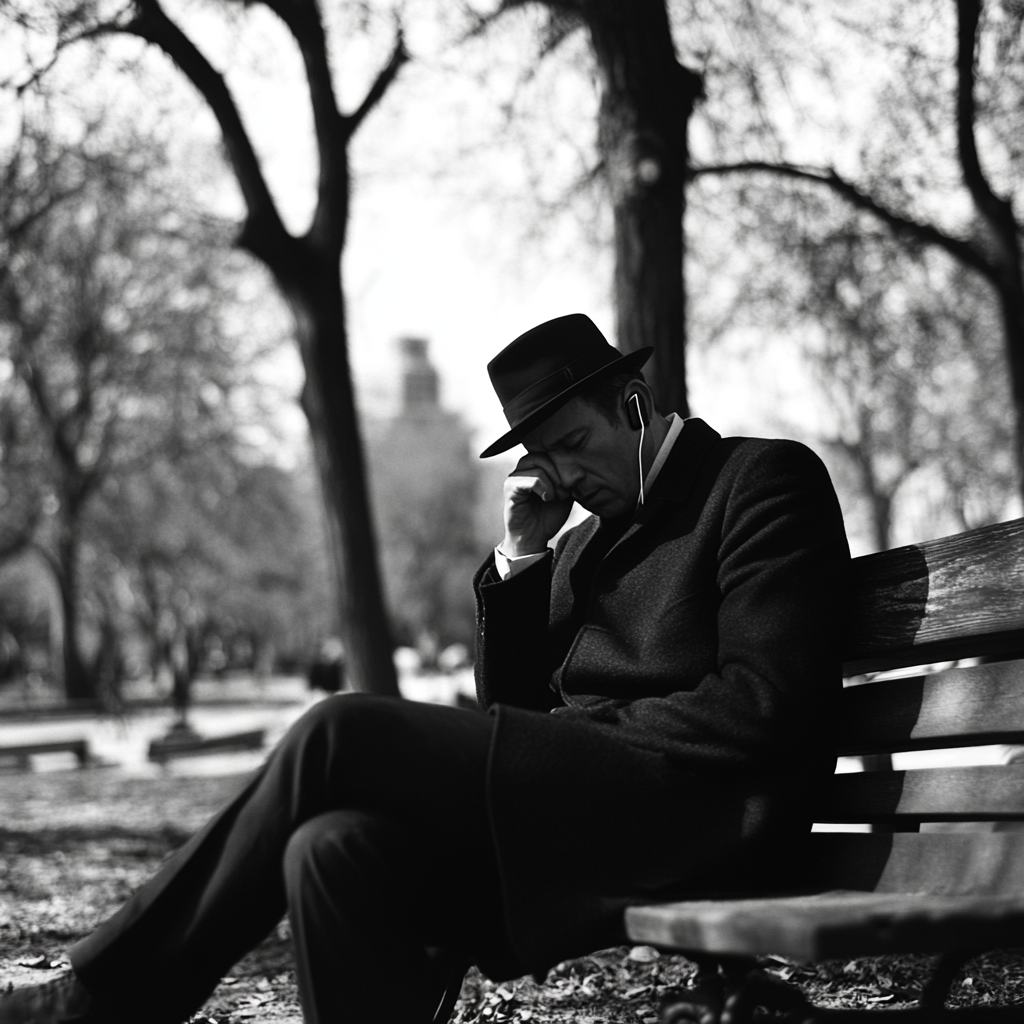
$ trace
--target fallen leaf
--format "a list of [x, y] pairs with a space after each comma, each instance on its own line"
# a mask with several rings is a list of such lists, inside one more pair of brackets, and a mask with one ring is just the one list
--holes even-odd
[[40, 955], [36, 957], [23, 959], [15, 962], [17, 966], [36, 969], [50, 969], [51, 963], [49, 957]]
[[647, 963], [652, 962], [660, 958], [660, 954], [655, 948], [648, 946], [643, 945], [633, 947], [628, 954], [628, 959], [635, 962]]

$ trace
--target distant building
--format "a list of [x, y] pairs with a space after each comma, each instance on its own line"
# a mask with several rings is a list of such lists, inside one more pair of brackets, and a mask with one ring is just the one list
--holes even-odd
[[400, 408], [394, 417], [366, 422], [366, 442], [372, 498], [385, 585], [397, 643], [416, 647], [430, 659], [430, 653], [457, 641], [471, 646], [474, 632], [474, 602], [470, 579], [486, 548], [477, 537], [479, 462], [471, 446], [472, 433], [459, 414], [442, 408], [438, 373], [429, 358], [427, 340], [408, 336], [398, 341]]

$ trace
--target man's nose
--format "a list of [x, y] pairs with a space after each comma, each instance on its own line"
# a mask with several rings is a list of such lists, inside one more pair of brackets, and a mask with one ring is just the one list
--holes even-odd
[[583, 471], [574, 460], [563, 457], [559, 457], [553, 460], [559, 476], [559, 483], [563, 489], [570, 491], [580, 482], [584, 475]]

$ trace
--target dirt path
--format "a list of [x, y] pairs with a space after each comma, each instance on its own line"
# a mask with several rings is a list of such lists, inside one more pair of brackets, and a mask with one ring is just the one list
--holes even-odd
[[[163, 859], [243, 785], [240, 776], [131, 778], [111, 769], [0, 775], [0, 985], [20, 985], [43, 979], [62, 966], [65, 948], [110, 914], [158, 868]], [[668, 988], [684, 986], [694, 969], [687, 960], [644, 948], [608, 950], [558, 966], [541, 985], [528, 978], [497, 986], [471, 971], [454, 1018], [456, 1024], [499, 1024], [522, 1021], [548, 1024], [656, 1024], [658, 1000]], [[233, 968], [195, 1020], [229, 1024], [301, 1024], [287, 925], [285, 921], [270, 938]], [[769, 971], [799, 984], [822, 1005], [896, 1007], [918, 993], [931, 961], [925, 957], [890, 957], [809, 965], [766, 960]], [[998, 1002], [1024, 998], [1024, 959], [1019, 952], [999, 952], [972, 963], [956, 985], [957, 1001]]]

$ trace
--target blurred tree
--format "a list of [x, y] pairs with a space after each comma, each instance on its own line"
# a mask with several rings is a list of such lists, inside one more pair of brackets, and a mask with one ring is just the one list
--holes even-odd
[[689, 415], [686, 382], [686, 319], [683, 262], [684, 252], [685, 174], [689, 163], [688, 122], [703, 89], [701, 76], [677, 60], [665, 0], [502, 0], [492, 12], [478, 16], [477, 32], [513, 9], [539, 4], [550, 13], [540, 52], [542, 58], [578, 27], [586, 27], [601, 78], [598, 130], [599, 171], [610, 196], [614, 217], [615, 301], [618, 344], [625, 352], [651, 345], [655, 351], [647, 370], [659, 407]]
[[[28, 547], [46, 508], [55, 500], [47, 492], [47, 483], [37, 471], [44, 459], [45, 441], [34, 429], [30, 395], [15, 382], [11, 350], [13, 326], [0, 314], [0, 393], [4, 399], [0, 406], [0, 563]], [[90, 160], [87, 151], [74, 152], [52, 144], [46, 134], [28, 129], [18, 135], [0, 175], [0, 294], [8, 287], [18, 249], [45, 218], [66, 201], [82, 192], [88, 177]]]
[[803, 361], [826, 401], [819, 418], [828, 424], [815, 440], [827, 447], [851, 532], [864, 535], [871, 550], [891, 548], [895, 532], [918, 536], [976, 527], [1002, 519], [1014, 493], [1012, 420], [1009, 391], [998, 372], [1002, 354], [991, 301], [982, 282], [944, 254], [928, 247], [903, 245], [869, 216], [780, 184], [766, 203], [758, 234], [772, 242], [751, 274], [745, 292], [748, 316], [762, 328], [773, 319], [788, 336], [801, 339]]
[[[116, 487], [105, 488], [93, 515], [95, 546], [110, 575], [118, 575], [131, 596], [130, 612], [149, 645], [152, 675], [170, 674], [174, 702], [183, 718], [189, 705], [192, 680], [201, 668], [226, 668], [230, 661], [228, 654], [241, 642], [254, 653], [253, 663], [245, 666], [265, 675], [273, 667], [276, 651], [282, 647], [294, 658], [310, 657], [317, 639], [306, 635], [303, 620], [318, 603], [321, 635], [326, 635], [330, 613], [330, 589], [323, 559], [327, 541], [302, 515], [295, 472], [247, 459], [237, 444], [204, 445], [185, 454], [161, 453], [147, 465], [119, 478]], [[214, 651], [224, 656], [213, 662]]]
[[[879, 111], [884, 121], [869, 120], [872, 137], [861, 141], [870, 169], [859, 182], [835, 170], [770, 159], [749, 159], [691, 168], [691, 177], [749, 172], [777, 175], [827, 188], [855, 208], [868, 213], [900, 239], [913, 246], [933, 246], [949, 255], [990, 285], [1000, 312], [1000, 326], [1012, 395], [1017, 486], [1024, 495], [1024, 262], [1021, 251], [1022, 226], [1014, 209], [1024, 169], [1024, 152], [1020, 145], [1024, 89], [1024, 8], [1019, 4], [990, 4], [983, 9], [982, 0], [955, 0], [955, 26], [936, 5], [905, 3], [888, 6], [873, 22], [852, 26], [864, 38], [885, 36], [885, 54], [900, 70], [902, 89], [883, 88]], [[971, 206], [959, 229], [948, 226], [949, 213], [963, 208], [961, 198], [940, 173], [921, 171], [948, 156], [954, 149], [961, 183]], [[952, 33], [954, 46], [937, 47], [936, 38]], [[980, 144], [987, 149], [987, 167], [983, 166]]]
[[[155, 198], [149, 186], [160, 156], [133, 138], [121, 159], [93, 165], [82, 185], [16, 236], [8, 235], [0, 294], [0, 333], [5, 441], [2, 458], [26, 480], [25, 499], [0, 506], [10, 548], [30, 544], [46, 558], [59, 585], [64, 624], [63, 677], [68, 698], [94, 697], [101, 679], [113, 686], [119, 673], [117, 605], [113, 574], [104, 561], [101, 507], [117, 498], [122, 482], [139, 474], [156, 475], [162, 460], [175, 465], [191, 452], [228, 453], [238, 450], [239, 418], [231, 399], [244, 382], [248, 362], [222, 321], [231, 286], [217, 227], [185, 219]], [[42, 136], [27, 135], [8, 168], [8, 181], [32, 189], [37, 167], [54, 159]], [[93, 634], [92, 654], [87, 653], [86, 632]]]
[[928, 506], [917, 513], [947, 520], [953, 512], [953, 523], [934, 523], [933, 528], [968, 529], [1001, 519], [1014, 483], [1011, 460], [1000, 466], [1000, 455], [1012, 452], [1009, 394], [989, 376], [993, 351], [978, 323], [984, 324], [985, 298], [972, 291], [961, 270], [944, 260], [929, 268], [926, 254], [909, 255], [891, 239], [872, 235], [861, 226], [822, 240], [804, 266], [808, 288], [798, 309], [817, 323], [819, 345], [808, 353], [812, 367], [830, 401], [838, 429], [824, 440], [855, 473], [874, 550], [892, 547], [897, 501], [915, 475], [927, 479]]
[[264, 0], [264, 5], [280, 19], [297, 46], [306, 72], [319, 168], [316, 206], [308, 230], [297, 237], [286, 228], [227, 82], [157, 0], [138, 0], [109, 7], [91, 0], [52, 0], [41, 13], [37, 3], [27, 9], [7, 0], [21, 21], [55, 37], [55, 55], [72, 42], [117, 34], [134, 36], [158, 47], [179, 67], [209, 106], [221, 129], [226, 153], [246, 204], [246, 217], [237, 243], [267, 265], [294, 313], [296, 336], [306, 375], [301, 401], [310, 425], [322, 490], [328, 502], [338, 584], [342, 631], [345, 636], [351, 677], [356, 689], [398, 695], [369, 505], [364, 459], [349, 366], [345, 306], [340, 265], [348, 224], [350, 191], [349, 142], [362, 122], [384, 95], [408, 56], [399, 29], [390, 57], [356, 108], [347, 114], [338, 109], [321, 10], [316, 0]]

